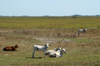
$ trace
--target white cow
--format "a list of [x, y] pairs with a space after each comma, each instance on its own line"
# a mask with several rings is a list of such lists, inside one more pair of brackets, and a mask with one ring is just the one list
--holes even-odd
[[45, 52], [45, 55], [49, 55], [49, 54], [58, 50], [62, 50], [61, 49], [59, 46], [58, 48], [49, 50]]
[[59, 57], [62, 57], [64, 52], [66, 55], [66, 53], [65, 49], [61, 49], [63, 50], [58, 50], [51, 53], [50, 52], [50, 57], [57, 57], [55, 58]]
[[79, 29], [78, 31], [78, 35], [79, 37], [80, 33], [83, 33], [84, 36], [87, 31], [87, 29]]
[[44, 53], [44, 59], [45, 57], [45, 52], [50, 45], [48, 44], [47, 44], [43, 46], [38, 45], [34, 45], [33, 49], [33, 53], [32, 58], [34, 58], [34, 55], [35, 51], [43, 51]]

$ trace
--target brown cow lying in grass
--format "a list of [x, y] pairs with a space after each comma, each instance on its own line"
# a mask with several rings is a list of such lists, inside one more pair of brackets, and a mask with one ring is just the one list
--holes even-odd
[[16, 47], [17, 49], [18, 47], [17, 43], [15, 46], [11, 46], [3, 48], [3, 51], [16, 51]]

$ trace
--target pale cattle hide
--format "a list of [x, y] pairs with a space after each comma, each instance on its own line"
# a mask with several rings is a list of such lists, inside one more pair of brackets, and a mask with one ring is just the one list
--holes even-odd
[[80, 33], [83, 33], [84, 36], [87, 31], [87, 29], [79, 29], [78, 32], [78, 36], [80, 36]]
[[49, 50], [45, 52], [45, 55], [49, 55], [49, 54], [58, 50], [62, 50], [61, 49], [59, 46], [58, 48]]
[[35, 51], [43, 51], [44, 53], [44, 58], [45, 56], [45, 52], [50, 45], [48, 44], [47, 44], [43, 46], [38, 45], [34, 45], [33, 49], [33, 53], [32, 58], [34, 58]]
[[51, 53], [50, 52], [50, 57], [57, 57], [55, 58], [59, 57], [63, 57], [63, 53], [65, 53], [66, 55], [66, 53], [65, 49], [61, 49], [63, 50], [58, 50]]

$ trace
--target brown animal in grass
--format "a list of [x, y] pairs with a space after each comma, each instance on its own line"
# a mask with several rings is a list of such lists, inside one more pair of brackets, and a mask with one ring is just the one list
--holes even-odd
[[15, 46], [11, 46], [3, 48], [3, 51], [16, 51], [16, 50], [18, 47], [17, 43]]

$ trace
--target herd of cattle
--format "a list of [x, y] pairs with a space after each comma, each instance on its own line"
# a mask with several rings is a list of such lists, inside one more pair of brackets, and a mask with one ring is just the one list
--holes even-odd
[[[54, 48], [56, 49], [47, 50], [50, 45], [48, 44], [47, 44], [43, 46], [38, 45], [34, 45], [33, 50], [32, 58], [34, 58], [35, 51], [43, 51], [44, 53], [44, 58], [45, 56], [45, 55], [49, 55], [49, 57], [63, 57], [63, 53], [66, 53], [66, 50], [61, 48], [62, 47]], [[3, 51], [16, 51], [16, 50], [18, 47], [17, 43], [15, 46], [11, 46], [3, 48]], [[79, 37], [80, 33], [83, 33], [84, 36], [87, 31], [87, 29], [79, 29], [78, 31], [78, 35]]]
[[35, 51], [38, 51], [39, 50], [44, 52], [44, 58], [45, 56], [45, 55], [49, 55], [49, 57], [62, 57], [64, 52], [65, 53], [66, 53], [65, 49], [63, 49], [59, 47], [55, 49], [49, 50], [46, 49], [51, 45], [47, 44], [43, 46], [38, 45], [34, 45], [33, 52], [32, 58], [33, 57], [34, 59], [34, 55]]
[[[63, 49], [59, 47], [55, 49], [49, 50], [46, 49], [51, 45], [47, 44], [43, 46], [38, 45], [34, 45], [33, 49], [33, 53], [32, 58], [34, 58], [34, 55], [35, 51], [43, 51], [44, 53], [44, 58], [45, 56], [45, 55], [49, 55], [49, 57], [62, 57], [64, 52], [65, 53], [66, 53], [65, 49]], [[16, 50], [18, 47], [17, 43], [15, 46], [11, 46], [3, 48], [3, 51], [16, 51]]]

